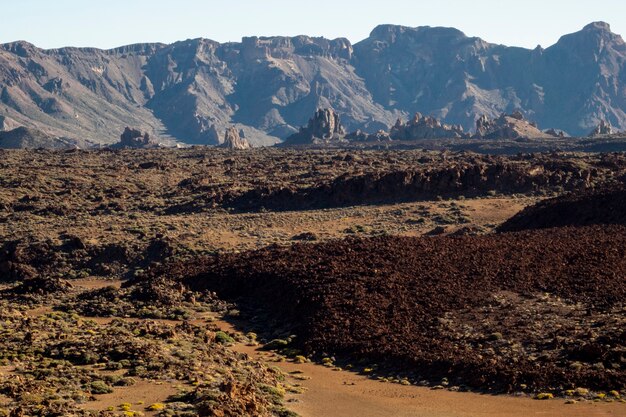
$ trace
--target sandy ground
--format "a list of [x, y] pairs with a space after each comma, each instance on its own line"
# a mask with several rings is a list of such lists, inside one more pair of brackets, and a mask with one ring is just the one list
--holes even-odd
[[153, 416], [158, 413], [145, 410], [145, 408], [155, 403], [163, 403], [169, 396], [177, 393], [178, 391], [173, 384], [167, 383], [139, 380], [135, 385], [128, 387], [116, 387], [112, 393], [108, 394], [97, 395], [96, 400], [85, 403], [83, 409], [96, 411], [105, 410], [111, 407], [117, 410], [121, 404], [126, 403], [132, 404], [131, 410], [135, 411], [139, 411], [146, 416]]
[[[305, 417], [331, 416], [336, 417], [509, 417], [541, 416], [546, 417], [577, 417], [626, 416], [626, 403], [601, 404], [591, 402], [571, 405], [565, 404], [563, 399], [540, 401], [528, 398], [505, 396], [496, 396], [455, 392], [380, 382], [351, 372], [333, 370], [323, 366], [311, 363], [301, 364], [286, 362], [277, 363], [268, 360], [268, 354], [253, 347], [237, 344], [234, 349], [266, 363], [270, 366], [277, 366], [286, 373], [304, 376], [309, 379], [299, 380], [289, 377], [291, 384], [300, 384], [305, 390], [304, 394], [291, 395], [288, 399], [287, 407]], [[229, 322], [217, 321], [214, 323], [227, 332], [237, 331]]]
[[203, 213], [199, 214], [162, 216], [145, 212], [130, 221], [123, 215], [84, 216], [72, 220], [71, 226], [64, 217], [40, 217], [36, 224], [0, 223], [0, 236], [17, 236], [24, 235], [53, 240], [71, 227], [72, 233], [91, 245], [109, 242], [122, 243], [135, 243], [138, 238], [127, 231], [129, 227], [144, 231], [148, 236], [161, 235], [178, 241], [186, 246], [199, 250], [217, 250], [224, 251], [258, 249], [271, 244], [291, 244], [293, 236], [312, 231], [320, 240], [343, 238], [352, 234], [346, 231], [364, 229], [358, 233], [363, 236], [384, 233], [402, 236], [418, 236], [428, 232], [440, 224], [433, 219], [439, 216], [454, 219], [452, 203], [456, 204], [460, 214], [466, 217], [468, 223], [445, 225], [450, 232], [464, 226], [476, 226], [489, 230], [512, 216], [525, 207], [537, 201], [534, 197], [497, 197], [447, 201], [431, 201], [382, 205], [373, 205], [305, 211], [252, 213]]

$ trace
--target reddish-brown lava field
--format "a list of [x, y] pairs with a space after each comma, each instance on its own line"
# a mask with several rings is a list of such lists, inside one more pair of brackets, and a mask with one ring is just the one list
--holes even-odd
[[499, 231], [514, 231], [569, 226], [580, 226], [598, 224], [611, 224], [626, 225], [626, 184], [621, 184], [594, 190], [583, 190], [567, 195], [546, 200], [525, 209], [499, 227]]
[[[416, 383], [424, 379], [437, 384], [444, 378], [450, 384], [497, 392], [530, 391], [560, 391], [582, 386], [598, 389], [622, 389], [626, 387], [626, 331], [623, 308], [626, 295], [626, 227], [604, 227], [568, 228], [498, 235], [424, 238], [387, 237], [338, 241], [315, 245], [301, 244], [286, 248], [272, 247], [255, 252], [211, 257], [199, 263], [179, 265], [167, 273], [185, 277], [185, 282], [195, 290], [216, 290], [220, 296], [241, 301], [243, 305], [253, 305], [267, 313], [270, 319], [298, 336], [293, 345], [307, 352], [325, 356], [336, 355], [346, 361], [364, 360], [365, 364], [375, 363], [404, 374]], [[483, 309], [493, 311], [481, 323], [470, 320], [462, 313]], [[533, 301], [541, 299], [555, 304], [546, 310], [532, 310]], [[551, 321], [543, 319], [556, 311], [568, 313]], [[527, 309], [527, 314], [510, 315], [516, 309]], [[510, 294], [507, 303], [500, 300]]]

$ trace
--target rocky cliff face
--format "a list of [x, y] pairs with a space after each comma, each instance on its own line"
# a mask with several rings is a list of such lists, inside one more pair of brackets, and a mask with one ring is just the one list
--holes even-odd
[[481, 114], [493, 118], [520, 108], [523, 114], [543, 126], [554, 127], [575, 135], [585, 135], [604, 119], [620, 130], [626, 129], [626, 43], [604, 23], [593, 23], [576, 33], [565, 36], [551, 48], [530, 50], [494, 45], [449, 28], [379, 26], [369, 38], [353, 46], [346, 40], [305, 37], [244, 38], [240, 43], [221, 44], [203, 38], [170, 44], [138, 44], [105, 51], [91, 48], [68, 48], [45, 51], [23, 41], [0, 45], [0, 119], [6, 130], [21, 126], [35, 127], [54, 137], [78, 137], [101, 143], [115, 143], [115, 134], [128, 125], [187, 143], [219, 145], [221, 132], [233, 124], [243, 127], [252, 145], [270, 145], [295, 133], [317, 108], [335, 108], [347, 130], [361, 129], [366, 134], [389, 128], [397, 118], [420, 112], [470, 131]]

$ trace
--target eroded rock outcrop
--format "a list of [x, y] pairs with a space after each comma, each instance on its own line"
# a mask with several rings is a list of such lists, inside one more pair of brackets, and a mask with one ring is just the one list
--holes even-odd
[[234, 126], [227, 129], [224, 138], [224, 142], [218, 147], [222, 148], [236, 150], [244, 150], [252, 148], [249, 143], [242, 135], [243, 131], [238, 131]]
[[289, 137], [285, 142], [286, 145], [299, 145], [333, 141], [339, 141], [345, 134], [345, 130], [342, 125], [338, 113], [331, 109], [318, 109], [313, 118], [310, 119], [307, 126], [301, 128], [299, 132]]
[[606, 121], [607, 120], [602, 119], [596, 128], [589, 133], [589, 137], [594, 137], [607, 135], [611, 135], [615, 132], [610, 122]]
[[515, 139], [524, 138], [529, 139], [558, 137], [559, 135], [554, 135], [550, 133], [541, 131], [538, 127], [536, 123], [528, 121], [519, 110], [509, 115], [503, 114], [499, 117], [495, 119], [490, 119], [484, 115], [478, 118], [476, 122], [476, 132], [474, 137], [480, 139]]
[[120, 142], [119, 142], [111, 147], [116, 148], [151, 148], [158, 147], [159, 143], [146, 132], [144, 133], [140, 130], [126, 127], [124, 131], [120, 137]]
[[413, 118], [406, 123], [399, 119], [391, 129], [390, 134], [391, 139], [396, 140], [438, 139], [445, 138], [465, 138], [470, 136], [464, 132], [462, 126], [456, 125], [455, 126], [444, 124], [436, 118], [428, 116], [423, 116], [419, 113], [416, 113]]

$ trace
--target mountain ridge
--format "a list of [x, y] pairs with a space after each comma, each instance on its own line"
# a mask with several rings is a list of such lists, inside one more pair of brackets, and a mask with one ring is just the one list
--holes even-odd
[[125, 126], [132, 126], [155, 135], [187, 143], [216, 145], [222, 142], [224, 131], [232, 125], [243, 131], [253, 145], [271, 145], [296, 132], [318, 108], [334, 108], [349, 131], [359, 129], [371, 133], [391, 127], [395, 120], [419, 112], [471, 130], [480, 116], [495, 117], [518, 110], [544, 128], [558, 128], [575, 135], [584, 135], [604, 119], [619, 129], [626, 129], [626, 45], [620, 35], [614, 34], [606, 22], [593, 22], [578, 32], [562, 36], [553, 46], [533, 50], [490, 43], [454, 28], [421, 26], [416, 28], [386, 24], [375, 27], [369, 37], [353, 45], [348, 39], [301, 36], [246, 37], [240, 42], [219, 43], [202, 37], [173, 43], [139, 43], [108, 49], [69, 47], [43, 50], [23, 40], [0, 45], [0, 117], [12, 124], [40, 129], [48, 134], [106, 144], [115, 142]]

